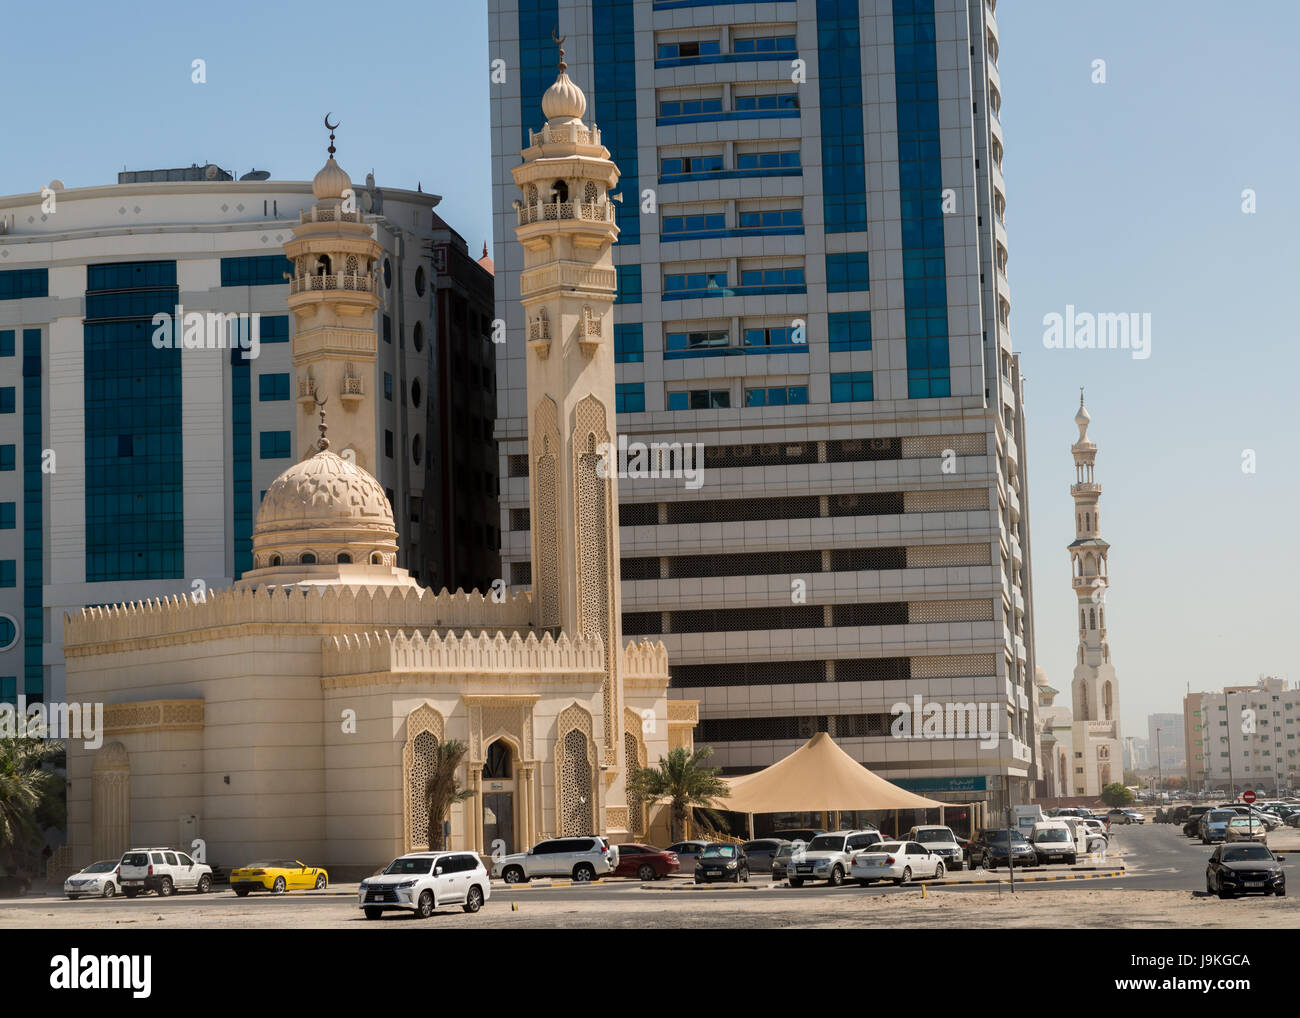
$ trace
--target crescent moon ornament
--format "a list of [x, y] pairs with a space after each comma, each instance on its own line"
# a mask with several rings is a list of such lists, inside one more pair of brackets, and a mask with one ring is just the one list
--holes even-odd
[[324, 125], [328, 130], [332, 131], [336, 130], [339, 125], [338, 121], [332, 125], [329, 122], [331, 114], [327, 113], [324, 119]]

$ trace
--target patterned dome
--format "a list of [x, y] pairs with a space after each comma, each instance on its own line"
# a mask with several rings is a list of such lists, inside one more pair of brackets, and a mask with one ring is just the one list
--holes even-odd
[[316, 200], [341, 199], [345, 191], [351, 189], [352, 185], [350, 177], [338, 164], [332, 154], [326, 163], [314, 178], [312, 188]]
[[255, 537], [287, 530], [300, 530], [318, 526], [326, 528], [355, 528], [370, 532], [396, 533], [390, 504], [379, 482], [368, 472], [328, 450], [323, 450], [287, 469], [269, 486], [262, 502], [255, 529]]
[[556, 80], [545, 92], [542, 101], [542, 108], [548, 120], [581, 119], [586, 111], [586, 98], [581, 90], [562, 69]]

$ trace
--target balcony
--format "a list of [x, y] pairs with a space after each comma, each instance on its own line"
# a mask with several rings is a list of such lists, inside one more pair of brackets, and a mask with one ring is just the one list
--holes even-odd
[[346, 405], [354, 405], [362, 400], [364, 396], [362, 378], [350, 374], [344, 376], [341, 381], [340, 399]]
[[1102, 488], [1101, 483], [1091, 482], [1082, 482], [1070, 485], [1070, 491], [1071, 495], [1079, 495], [1077, 494], [1100, 496]]
[[615, 220], [614, 206], [608, 202], [585, 203], [581, 202], [552, 202], [523, 205], [517, 209], [517, 225], [522, 226], [542, 222], [568, 220], [608, 224], [613, 224]]
[[294, 277], [290, 281], [290, 295], [316, 291], [322, 292], [338, 290], [371, 293], [374, 289], [374, 281], [369, 275], [325, 274]]
[[318, 208], [314, 207], [300, 212], [300, 223], [344, 222], [364, 224], [364, 214], [359, 211], [342, 211], [330, 208]]

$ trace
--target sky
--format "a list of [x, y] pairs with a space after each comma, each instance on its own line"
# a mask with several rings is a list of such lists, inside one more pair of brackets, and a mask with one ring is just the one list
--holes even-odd
[[[1073, 537], [1070, 453], [1080, 385], [1085, 387], [1096, 443], [1103, 537], [1110, 542], [1109, 641], [1119, 680], [1123, 731], [1145, 737], [1150, 712], [1180, 711], [1183, 692], [1251, 682], [1263, 673], [1300, 681], [1300, 651], [1293, 635], [1300, 557], [1296, 325], [1293, 300], [1297, 256], [1300, 78], [1295, 72], [1300, 5], [1286, 0], [1089, 0], [1003, 0], [998, 6], [1013, 340], [1026, 376], [1027, 450], [1037, 658], [1055, 687], [1068, 692], [1075, 658], [1075, 605], [1066, 546]], [[476, 248], [491, 237], [487, 2], [346, 4], [334, 1], [191, 5], [143, 0], [125, 7], [69, 0], [54, 19], [41, 4], [9, 5], [0, 39], [0, 93], [9, 96], [0, 151], [0, 194], [34, 192], [55, 177], [71, 188], [115, 182], [117, 171], [213, 163], [241, 174], [257, 167], [280, 179], [310, 179], [325, 157], [324, 112], [339, 119], [338, 158], [358, 180], [372, 169], [380, 186], [415, 187], [444, 196], [438, 212]], [[1077, 312], [1150, 314], [1150, 356], [1136, 360], [1130, 350], [1048, 349], [1043, 318]], [[194, 60], [205, 62], [205, 82], [192, 81]], [[1246, 189], [1254, 194], [1254, 212], [1242, 210]]]

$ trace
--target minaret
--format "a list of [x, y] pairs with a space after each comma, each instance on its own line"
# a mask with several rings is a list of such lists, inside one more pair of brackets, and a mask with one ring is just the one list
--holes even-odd
[[584, 125], [585, 95], [568, 76], [561, 48], [559, 74], [541, 100], [547, 120], [541, 131], [533, 133], [513, 176], [524, 197], [515, 202], [518, 238], [525, 255], [519, 290], [526, 317], [528, 427], [531, 477], [531, 555], [535, 622], [540, 629], [599, 636], [606, 652], [602, 728], [597, 740], [605, 773], [604, 806], [623, 804], [623, 711], [619, 665], [621, 646], [617, 480], [601, 455], [617, 446], [612, 307], [617, 286], [612, 251], [618, 231], [608, 193], [620, 176], [595, 126]]
[[325, 126], [331, 130], [328, 160], [313, 180], [314, 207], [300, 214], [300, 222], [284, 251], [293, 264], [288, 305], [295, 317], [292, 351], [300, 410], [297, 429], [298, 449], [303, 459], [315, 453], [317, 400], [328, 401], [333, 450], [369, 471], [377, 472], [376, 407], [367, 388], [373, 381], [377, 350], [375, 315], [380, 305], [376, 284], [381, 248], [358, 206], [348, 174], [335, 162], [334, 128], [325, 117]]
[[1072, 570], [1072, 584], [1077, 598], [1079, 638], [1073, 684], [1073, 718], [1076, 729], [1074, 751], [1084, 753], [1085, 774], [1072, 774], [1076, 786], [1082, 782], [1086, 794], [1097, 794], [1105, 784], [1122, 779], [1122, 761], [1119, 755], [1119, 709], [1118, 687], [1107, 640], [1106, 597], [1109, 587], [1107, 560], [1109, 544], [1100, 537], [1099, 504], [1101, 485], [1095, 481], [1094, 471], [1097, 445], [1086, 436], [1091, 417], [1085, 406], [1081, 389], [1080, 405], [1074, 419], [1079, 431], [1079, 439], [1071, 446], [1076, 476], [1069, 489], [1075, 504], [1076, 537], [1069, 547]]

